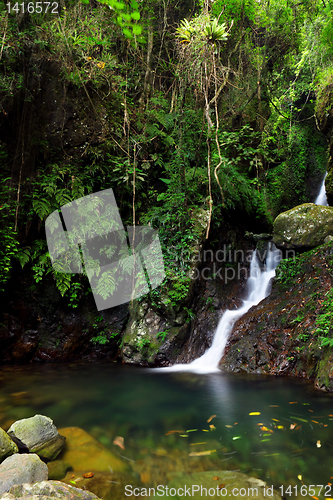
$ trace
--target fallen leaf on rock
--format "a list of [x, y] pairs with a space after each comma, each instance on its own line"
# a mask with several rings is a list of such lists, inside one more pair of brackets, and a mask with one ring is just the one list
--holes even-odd
[[198, 443], [190, 443], [191, 446], [198, 445], [202, 445], [208, 443], [206, 442], [200, 442]]
[[218, 415], [215, 414], [211, 416], [210, 416], [208, 420], [207, 419], [207, 423], [210, 423], [212, 419], [216, 417]]
[[114, 440], [113, 439], [113, 444], [118, 446], [122, 449], [124, 450], [125, 449], [124, 442], [124, 438], [120, 436], [116, 436]]
[[204, 456], [209, 455], [217, 451], [215, 450], [206, 450], [208, 451], [194, 452], [190, 452], [188, 456], [194, 457], [199, 456]]
[[94, 476], [95, 475], [91, 472], [88, 472], [83, 474], [83, 478], [90, 478]]
[[219, 477], [216, 476], [211, 479], [215, 480], [219, 480]]

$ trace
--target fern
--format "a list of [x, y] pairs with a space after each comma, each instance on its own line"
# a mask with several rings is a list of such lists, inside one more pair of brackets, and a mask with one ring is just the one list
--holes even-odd
[[33, 208], [35, 212], [39, 217], [42, 221], [43, 220], [50, 214], [52, 210], [51, 205], [49, 200], [38, 197], [34, 197], [33, 202]]
[[103, 273], [102, 274], [97, 283], [96, 291], [104, 300], [108, 298], [108, 297], [112, 295], [116, 288], [116, 283], [111, 271], [107, 271]]
[[26, 247], [20, 250], [19, 250], [15, 256], [15, 258], [19, 261], [22, 268], [23, 270], [23, 268], [29, 261], [31, 257], [31, 247]]

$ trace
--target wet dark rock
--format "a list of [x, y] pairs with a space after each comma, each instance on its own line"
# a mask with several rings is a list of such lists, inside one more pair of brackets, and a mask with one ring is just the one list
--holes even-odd
[[222, 372], [252, 373], [293, 376], [312, 380], [316, 388], [327, 391], [333, 391], [333, 357], [331, 347], [322, 347], [320, 336], [316, 331], [317, 327], [316, 321], [320, 313], [324, 312], [322, 305], [332, 285], [332, 246], [328, 244], [303, 254], [296, 260], [290, 260], [284, 269], [283, 262], [277, 269], [277, 279], [273, 283], [271, 294], [257, 305], [253, 307], [242, 317], [235, 324], [219, 366]]

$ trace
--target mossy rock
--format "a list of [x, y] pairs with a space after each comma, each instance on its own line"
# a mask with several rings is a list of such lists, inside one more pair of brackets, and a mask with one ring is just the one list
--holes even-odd
[[[260, 500], [268, 499], [273, 500], [278, 500], [282, 497], [263, 481], [259, 479], [248, 476], [242, 473], [231, 471], [208, 471], [194, 473], [190, 475], [181, 475], [173, 480], [168, 484], [170, 495], [176, 499], [181, 499], [185, 494], [185, 487], [187, 494], [191, 493], [191, 498], [213, 498], [230, 497], [237, 498], [241, 498], [245, 500], [253, 500], [253, 498]], [[174, 492], [171, 488], [175, 489], [176, 495]]]
[[333, 234], [333, 207], [322, 206], [311, 203], [300, 205], [278, 215], [274, 222], [274, 231], [273, 240], [276, 246], [283, 249], [300, 249], [313, 248], [323, 244], [325, 239], [328, 235]]

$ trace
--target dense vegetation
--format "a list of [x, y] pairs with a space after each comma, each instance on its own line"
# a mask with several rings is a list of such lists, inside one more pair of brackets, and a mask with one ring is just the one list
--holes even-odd
[[[332, 1], [236, 0], [210, 2], [166, 0], [149, 0], [143, 3], [110, 0], [83, 2], [62, 0], [59, 5], [59, 15], [1, 11], [0, 85], [1, 175], [0, 279], [2, 290], [6, 285], [15, 259], [31, 270], [36, 283], [52, 272], [59, 291], [74, 308], [89, 285], [84, 276], [58, 273], [52, 270], [45, 241], [44, 222], [48, 215], [70, 201], [105, 188], [113, 187], [124, 224], [150, 224], [159, 231], [167, 267], [163, 291], [167, 291], [168, 301], [175, 305], [186, 295], [189, 282], [187, 274], [189, 263], [181, 261], [181, 252], [192, 248], [198, 236], [197, 222], [198, 212], [204, 210], [207, 218], [206, 238], [213, 238], [225, 219], [237, 223], [245, 216], [263, 230], [270, 230], [274, 218], [279, 212], [314, 198], [313, 186], [318, 186], [327, 165], [327, 145], [316, 118], [333, 75]], [[158, 300], [159, 291], [150, 300]], [[177, 270], [178, 280], [171, 280]]]

